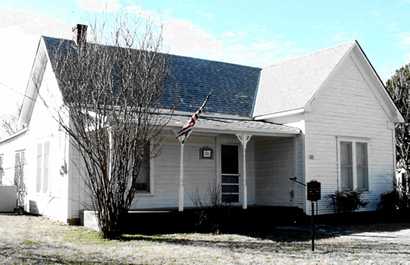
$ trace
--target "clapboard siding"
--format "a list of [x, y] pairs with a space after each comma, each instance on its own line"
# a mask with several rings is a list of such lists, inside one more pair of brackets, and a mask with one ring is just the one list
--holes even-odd
[[[58, 89], [57, 82], [49, 63], [47, 63], [41, 85], [39, 89], [41, 94], [42, 100], [37, 100], [34, 107], [29, 129], [27, 133], [26, 158], [28, 167], [26, 176], [28, 179], [27, 185], [28, 189], [27, 197], [30, 207], [30, 211], [44, 215], [61, 221], [66, 222], [68, 217], [68, 177], [60, 172], [61, 167], [64, 163], [65, 155], [64, 150], [65, 142], [65, 135], [54, 118], [55, 112], [62, 103], [62, 99]], [[48, 172], [48, 190], [45, 192], [36, 192], [37, 144], [43, 144], [49, 142], [50, 149], [49, 153]], [[42, 101], [47, 102], [47, 107]], [[43, 172], [43, 165], [41, 165], [42, 169]]]
[[294, 144], [295, 138], [272, 138], [262, 137], [255, 140], [255, 169], [256, 177], [255, 181], [256, 205], [292, 206], [295, 199], [294, 197], [292, 200], [290, 192], [293, 187], [293, 183], [288, 179], [295, 176], [295, 162], [294, 164], [295, 151]]
[[300, 208], [305, 209], [305, 187], [302, 185], [300, 183], [305, 183], [305, 151], [304, 144], [305, 136], [303, 133], [294, 138], [294, 149], [295, 154], [294, 158], [295, 168], [295, 175], [294, 175], [299, 183], [293, 182], [292, 187], [294, 191], [294, 196], [295, 196], [294, 200], [295, 206]]
[[[205, 204], [209, 203], [209, 199], [210, 189], [219, 183], [219, 179], [217, 167], [219, 156], [218, 149], [220, 144], [234, 144], [239, 146], [240, 183], [242, 183], [242, 149], [240, 144], [236, 137], [232, 135], [207, 136], [194, 134], [190, 138], [184, 149], [184, 207], [193, 207], [197, 205], [193, 202], [199, 198]], [[138, 194], [132, 206], [133, 209], [154, 208], [172, 208], [177, 207], [178, 199], [179, 168], [180, 158], [180, 147], [173, 135], [165, 138], [161, 146], [159, 155], [153, 159], [153, 194], [148, 195]], [[253, 139], [248, 143], [247, 154], [247, 170], [248, 204], [254, 204], [255, 200], [254, 175], [254, 148]], [[205, 146], [210, 147], [214, 150], [214, 159], [199, 159], [199, 152], [200, 148]], [[242, 193], [242, 184], [239, 191]], [[240, 202], [242, 202], [242, 196], [240, 196]]]
[[334, 193], [338, 188], [337, 141], [337, 137], [362, 137], [368, 141], [369, 163], [369, 192], [362, 196], [370, 202], [366, 209], [373, 210], [377, 207], [378, 200], [381, 193], [391, 189], [394, 169], [393, 163], [393, 157], [392, 130], [388, 125], [389, 118], [385, 113], [378, 101], [373, 88], [362, 77], [359, 64], [350, 55], [342, 61], [342, 65], [337, 68], [326, 84], [319, 92], [313, 102], [311, 111], [306, 116], [306, 136], [307, 174], [306, 181], [314, 179], [319, 180], [322, 184], [322, 199], [319, 203], [320, 214], [333, 212], [329, 205], [329, 201], [326, 197], [329, 193]]
[[[51, 218], [65, 222], [67, 221], [68, 214], [67, 210], [68, 206], [68, 180], [66, 175], [60, 175], [60, 169], [64, 160], [64, 144], [60, 137], [62, 133], [52, 115], [57, 106], [63, 102], [58, 92], [57, 84], [52, 71], [47, 61], [40, 60], [44, 65], [36, 65], [32, 70], [42, 72], [34, 81], [38, 82], [42, 81], [39, 89], [43, 100], [38, 100], [31, 111], [33, 112], [30, 123], [30, 126], [25, 133], [0, 144], [0, 153], [4, 158], [5, 178], [5, 184], [13, 184], [14, 180], [15, 152], [20, 150], [24, 150], [25, 157], [24, 174], [24, 181], [26, 190], [25, 203], [25, 210], [38, 214], [42, 214]], [[36, 188], [37, 160], [37, 144], [43, 144], [49, 142], [48, 177], [48, 187], [46, 192], [41, 191], [39, 193]], [[28, 83], [34, 87], [40, 85], [39, 83]], [[41, 167], [43, 171], [44, 164], [41, 160]], [[43, 102], [47, 102], [47, 107]]]

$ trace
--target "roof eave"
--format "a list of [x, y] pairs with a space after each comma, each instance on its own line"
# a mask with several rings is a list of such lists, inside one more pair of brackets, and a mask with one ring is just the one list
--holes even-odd
[[[261, 129], [257, 130], [247, 129], [235, 130], [227, 128], [213, 128], [195, 127], [193, 131], [196, 132], [202, 133], [225, 134], [230, 134], [234, 135], [241, 134], [245, 133], [254, 136], [259, 136], [282, 137], [292, 137], [300, 134], [300, 129], [296, 128], [291, 128], [295, 130], [293, 130], [285, 131], [287, 132], [276, 131], [265, 129]], [[181, 127], [177, 125], [168, 125], [167, 128], [173, 130], [179, 130]]]
[[17, 137], [21, 135], [22, 135], [27, 132], [28, 129], [26, 128], [24, 128], [15, 133], [5, 138], [0, 140], [0, 144], [4, 143]]
[[389, 102], [390, 108], [394, 114], [391, 118], [392, 118], [392, 122], [397, 123], [401, 123], [405, 122], [405, 121], [402, 115], [395, 104], [391, 96], [388, 92], [386, 87], [380, 76], [374, 67], [366, 54], [357, 40], [355, 40], [355, 43], [359, 50], [361, 54], [364, 58], [367, 63], [370, 67], [372, 71], [371, 71], [376, 78], [383, 89], [384, 94], [387, 95], [387, 98]]
[[299, 108], [294, 109], [278, 112], [272, 113], [256, 116], [253, 118], [256, 120], [265, 120], [277, 118], [289, 116], [293, 115], [302, 114], [305, 112], [305, 108], [303, 107]]

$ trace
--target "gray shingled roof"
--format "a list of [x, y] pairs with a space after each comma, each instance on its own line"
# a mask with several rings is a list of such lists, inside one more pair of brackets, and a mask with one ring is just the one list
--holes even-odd
[[[261, 69], [257, 68], [232, 64], [172, 55], [167, 55], [169, 64], [169, 74], [166, 80], [165, 85], [164, 94], [161, 100], [161, 107], [166, 108], [174, 108], [180, 111], [193, 112], [199, 107], [206, 96], [212, 89], [213, 93], [206, 107], [207, 112], [249, 117], [252, 115], [253, 107]], [[55, 51], [64, 52], [64, 49], [74, 49], [75, 46], [73, 41], [48, 37], [42, 37], [45, 43], [53, 68], [55, 67], [56, 61]], [[112, 49], [113, 47], [98, 45], [102, 49]], [[61, 77], [56, 76], [57, 80]]]

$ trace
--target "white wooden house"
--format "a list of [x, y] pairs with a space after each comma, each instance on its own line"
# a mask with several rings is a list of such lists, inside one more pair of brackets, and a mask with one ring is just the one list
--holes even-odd
[[[394, 123], [404, 121], [387, 93], [383, 84], [357, 41], [296, 58], [284, 61], [262, 69], [212, 61], [169, 55], [170, 75], [165, 86], [164, 107], [173, 105], [171, 94], [177, 95], [176, 111], [165, 131], [160, 155], [149, 161], [148, 174], [142, 189], [135, 198], [132, 209], [171, 209], [195, 207], [193, 196], [199, 196], [203, 201], [207, 201], [213, 186], [219, 187], [221, 201], [246, 208], [252, 205], [298, 207], [309, 213], [305, 187], [292, 180], [304, 183], [314, 179], [322, 183], [322, 199], [319, 203], [319, 214], [333, 213], [325, 196], [338, 190], [354, 189], [362, 191], [369, 204], [363, 210], [375, 210], [381, 193], [391, 190], [395, 171]], [[81, 176], [82, 169], [76, 166], [78, 157], [66, 134], [61, 130], [48, 109], [62, 105], [64, 100], [59, 85], [59, 78], [53, 70], [55, 59], [52, 54], [56, 46], [62, 44], [75, 49], [75, 42], [47, 37], [41, 37], [26, 91], [19, 120], [22, 131], [0, 142], [0, 166], [3, 170], [2, 185], [13, 184], [16, 157], [24, 155], [24, 175], [27, 191], [25, 207], [27, 211], [38, 213], [66, 222], [78, 219], [81, 210], [87, 209], [87, 196]], [[172, 131], [181, 127], [211, 89], [215, 92], [185, 148], [184, 161], [184, 180], [180, 183], [180, 146]], [[183, 184], [183, 200], [178, 200], [178, 193], [182, 191], [180, 184]]]

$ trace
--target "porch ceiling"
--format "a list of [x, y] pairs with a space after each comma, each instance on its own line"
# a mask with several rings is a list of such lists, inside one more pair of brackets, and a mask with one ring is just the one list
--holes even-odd
[[[229, 134], [242, 134], [244, 133], [259, 136], [291, 136], [300, 134], [300, 129], [294, 127], [262, 121], [251, 120], [238, 118], [239, 119], [218, 117], [201, 116], [194, 130], [198, 132], [207, 132]], [[168, 127], [179, 129], [189, 120], [189, 116], [185, 115], [174, 115], [169, 119]]]

